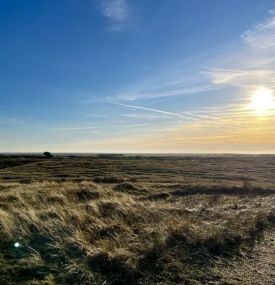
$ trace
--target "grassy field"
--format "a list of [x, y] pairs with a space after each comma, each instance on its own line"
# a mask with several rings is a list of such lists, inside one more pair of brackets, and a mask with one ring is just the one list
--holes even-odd
[[[80, 157], [59, 156], [47, 159], [39, 156], [4, 156], [0, 156], [0, 284], [36, 285], [81, 284], [234, 284], [274, 284], [274, 265], [275, 187], [275, 156], [245, 156], [229, 155], [166, 157], [135, 156], [107, 157], [86, 156]], [[256, 255], [261, 257], [262, 262], [256, 260]]]

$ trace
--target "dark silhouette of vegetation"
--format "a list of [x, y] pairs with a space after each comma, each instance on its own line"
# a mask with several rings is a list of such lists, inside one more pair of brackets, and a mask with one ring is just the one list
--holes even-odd
[[43, 153], [43, 156], [47, 158], [52, 158], [53, 156], [51, 153], [46, 151], [46, 152]]

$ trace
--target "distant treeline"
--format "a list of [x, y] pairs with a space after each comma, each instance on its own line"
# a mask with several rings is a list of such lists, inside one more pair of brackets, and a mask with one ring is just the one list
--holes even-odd
[[96, 157], [99, 158], [120, 158], [125, 156], [122, 154], [97, 154]]

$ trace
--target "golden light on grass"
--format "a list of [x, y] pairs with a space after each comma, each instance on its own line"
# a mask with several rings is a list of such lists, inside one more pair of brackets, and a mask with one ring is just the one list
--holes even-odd
[[256, 111], [257, 115], [264, 115], [268, 114], [268, 111], [272, 110], [274, 106], [274, 103], [273, 92], [271, 89], [263, 87], [259, 87], [253, 94], [251, 99], [251, 103], [248, 106], [249, 109], [254, 109], [252, 110]]

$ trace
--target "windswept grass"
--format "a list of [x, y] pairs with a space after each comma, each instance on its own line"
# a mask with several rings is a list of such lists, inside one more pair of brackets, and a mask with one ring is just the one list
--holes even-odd
[[[219, 274], [213, 270], [216, 259], [224, 260], [251, 250], [261, 238], [263, 234], [275, 225], [275, 198], [273, 189], [245, 184], [238, 186], [199, 186], [174, 183], [156, 183], [149, 180], [132, 181], [130, 175], [126, 175], [121, 183], [121, 178], [108, 180], [85, 179], [81, 182], [65, 181], [43, 181], [28, 183], [2, 183], [0, 189], [0, 284], [46, 284], [50, 285], [61, 284], [208, 284], [212, 282], [224, 284]], [[15, 243], [19, 243], [20, 247], [15, 247]], [[111, 173], [109, 177], [116, 177]]]

